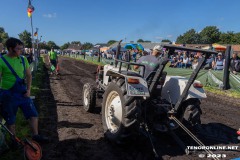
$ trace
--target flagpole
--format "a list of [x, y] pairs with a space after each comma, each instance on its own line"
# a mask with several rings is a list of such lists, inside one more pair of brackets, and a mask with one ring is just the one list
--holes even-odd
[[40, 56], [39, 51], [39, 38], [38, 40], [39, 36], [38, 38], [38, 32], [39, 28], [36, 28], [37, 38], [37, 42], [36, 40], [37, 47], [36, 45], [37, 49], [37, 58], [39, 59]]
[[32, 12], [34, 11], [34, 7], [31, 5], [31, 1], [33, 0], [28, 0], [28, 13], [30, 8], [31, 9], [30, 12], [31, 10], [30, 15], [31, 26], [32, 34], [32, 49], [34, 63], [33, 61], [34, 64], [33, 75], [33, 78], [37, 69], [37, 65], [38, 61], [37, 53], [35, 52], [34, 45], [34, 38], [33, 27], [33, 23]]
[[[33, 28], [33, 24], [32, 15], [31, 13], [30, 20], [31, 29], [32, 37], [32, 52], [34, 55], [35, 50], [34, 52], [34, 41]], [[28, 0], [28, 8], [31, 4], [31, 0]]]
[[[32, 49], [33, 55], [35, 53], [34, 46], [34, 40], [33, 29], [32, 16], [30, 18], [31, 22], [31, 26], [32, 34]], [[30, 1], [31, 0], [29, 0], [29, 1]]]

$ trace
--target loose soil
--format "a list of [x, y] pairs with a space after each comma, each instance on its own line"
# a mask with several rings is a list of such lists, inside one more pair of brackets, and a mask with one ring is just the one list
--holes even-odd
[[[42, 144], [43, 152], [43, 160], [149, 160], [154, 159], [154, 157], [150, 143], [148, 139], [144, 137], [134, 143], [127, 146], [118, 146], [111, 143], [104, 138], [101, 117], [101, 100], [97, 100], [97, 108], [95, 113], [86, 113], [83, 108], [82, 95], [82, 88], [85, 83], [95, 83], [95, 76], [96, 66], [73, 59], [62, 57], [60, 59], [60, 78], [55, 76], [49, 75], [47, 69], [45, 79], [43, 79], [44, 85], [36, 102], [39, 107], [40, 118], [39, 116], [40, 133], [51, 137], [51, 142], [47, 144]], [[240, 99], [219, 96], [211, 93], [207, 93], [207, 99], [202, 100], [201, 109], [202, 107], [202, 127], [195, 132], [199, 139], [206, 145], [217, 146], [221, 145], [230, 146], [240, 146], [238, 139], [237, 141], [236, 131], [240, 126], [239, 118], [240, 116]], [[205, 152], [197, 152], [186, 155], [172, 138], [167, 135], [162, 135], [154, 140], [157, 145], [157, 152], [164, 159], [178, 160], [191, 159], [200, 159], [198, 155]], [[236, 157], [240, 157], [239, 147], [237, 151], [215, 151], [213, 153], [226, 154], [227, 159]], [[183, 134], [179, 137], [184, 141], [186, 145], [195, 145], [189, 136]]]

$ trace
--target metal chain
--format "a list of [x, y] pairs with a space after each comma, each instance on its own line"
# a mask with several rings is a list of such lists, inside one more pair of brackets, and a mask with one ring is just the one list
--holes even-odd
[[[212, 151], [211, 151], [208, 149], [206, 149], [205, 145], [195, 136], [191, 133], [192, 132], [188, 130], [176, 117], [172, 116], [170, 116], [170, 119], [174, 120], [188, 135], [192, 138], [201, 146], [203, 146], [204, 150], [209, 154], [213, 154]], [[220, 160], [216, 157], [213, 157], [214, 160]]]

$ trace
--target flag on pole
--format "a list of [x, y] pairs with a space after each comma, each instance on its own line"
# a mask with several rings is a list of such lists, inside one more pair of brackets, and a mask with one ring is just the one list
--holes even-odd
[[33, 12], [34, 12], [34, 7], [30, 4], [29, 4], [27, 9], [28, 17], [30, 18], [31, 17]]
[[38, 36], [37, 30], [34, 34], [35, 37]]

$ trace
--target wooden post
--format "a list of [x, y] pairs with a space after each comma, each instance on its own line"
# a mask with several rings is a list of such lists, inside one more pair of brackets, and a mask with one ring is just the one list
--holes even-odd
[[99, 46], [98, 53], [99, 51], [98, 56], [98, 62], [100, 62], [100, 48]]
[[229, 69], [230, 63], [230, 59], [231, 47], [232, 46], [228, 45], [226, 50], [225, 53], [225, 64], [224, 68], [223, 83], [223, 90], [225, 90], [230, 89], [229, 78], [230, 73]]

